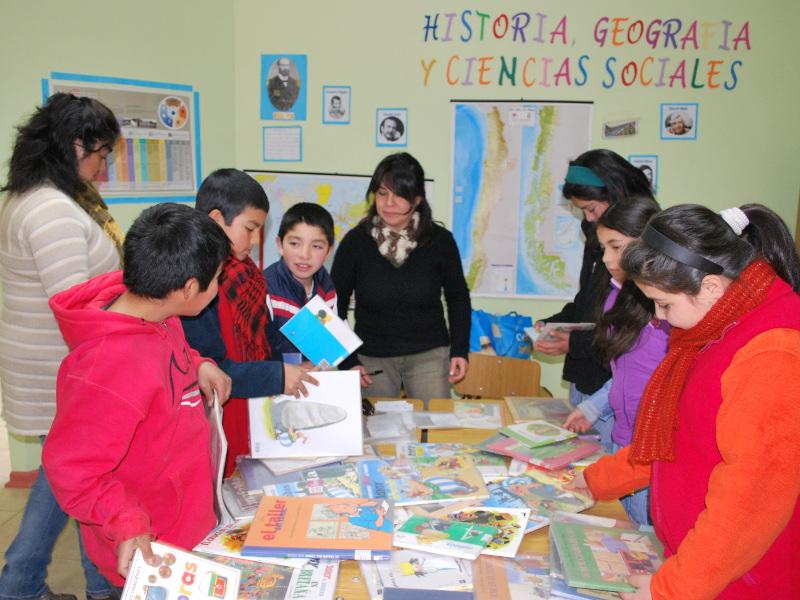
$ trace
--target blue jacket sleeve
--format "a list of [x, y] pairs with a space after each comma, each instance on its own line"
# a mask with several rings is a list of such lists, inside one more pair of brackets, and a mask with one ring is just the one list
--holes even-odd
[[282, 394], [284, 386], [284, 376], [283, 363], [276, 361], [235, 361], [229, 358], [220, 332], [220, 325], [216, 299], [196, 317], [181, 317], [186, 338], [190, 346], [196, 350], [203, 356], [213, 359], [222, 370], [232, 378], [232, 397], [242, 398], [266, 396]]

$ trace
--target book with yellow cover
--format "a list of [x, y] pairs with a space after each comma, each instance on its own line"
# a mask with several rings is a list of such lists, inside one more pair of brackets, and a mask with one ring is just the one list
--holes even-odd
[[307, 497], [265, 496], [261, 499], [256, 515], [245, 540], [242, 552], [242, 557], [277, 556], [307, 558], [372, 560], [388, 560], [392, 544], [392, 507], [390, 502], [384, 499]]

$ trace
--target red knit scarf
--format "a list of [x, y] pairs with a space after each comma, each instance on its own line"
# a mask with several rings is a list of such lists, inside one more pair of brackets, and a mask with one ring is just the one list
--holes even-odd
[[668, 353], [653, 373], [642, 396], [637, 417], [630, 456], [631, 462], [648, 463], [657, 460], [674, 461], [674, 434], [678, 427], [678, 415], [679, 401], [689, 373], [697, 355], [704, 347], [722, 337], [729, 326], [762, 303], [766, 298], [770, 286], [776, 277], [774, 269], [764, 260], [759, 259], [750, 264], [730, 286], [698, 324], [687, 330], [673, 328], [670, 336]]
[[219, 315], [222, 335], [229, 358], [238, 361], [266, 360], [271, 356], [266, 334], [267, 315], [266, 300], [266, 283], [262, 272], [248, 256], [242, 261], [232, 256], [224, 262], [219, 279]]

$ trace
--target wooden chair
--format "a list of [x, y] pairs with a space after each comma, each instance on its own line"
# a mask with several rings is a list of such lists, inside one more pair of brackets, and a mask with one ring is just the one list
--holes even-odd
[[541, 366], [537, 361], [511, 358], [478, 353], [469, 353], [469, 366], [466, 377], [454, 386], [455, 391], [462, 397], [473, 397], [502, 398], [506, 396], [539, 396], [546, 395], [540, 385]]

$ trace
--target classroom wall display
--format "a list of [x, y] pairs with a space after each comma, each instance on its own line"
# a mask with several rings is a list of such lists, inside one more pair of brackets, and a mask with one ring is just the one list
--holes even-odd
[[661, 140], [697, 140], [698, 118], [698, 103], [674, 104], [669, 104], [665, 103], [660, 105], [661, 125]]
[[302, 128], [299, 126], [263, 126], [262, 146], [263, 150], [263, 161], [284, 162], [298, 162], [302, 161]]
[[323, 86], [322, 101], [322, 120], [324, 124], [350, 124], [351, 118], [351, 86]]
[[654, 192], [657, 192], [658, 188], [658, 177], [659, 173], [658, 168], [658, 164], [659, 160], [657, 155], [636, 154], [634, 155], [629, 155], [628, 160], [631, 164], [641, 169], [649, 181]]
[[108, 204], [169, 201], [192, 202], [199, 184], [200, 170], [199, 95], [188, 85], [108, 77], [52, 72], [49, 78], [42, 80], [43, 102], [53, 93], [62, 92], [95, 98], [110, 108], [120, 124], [121, 133], [108, 160], [104, 165], [99, 178], [99, 190]]
[[[366, 215], [368, 205], [365, 196], [372, 176], [365, 175], [254, 170], [244, 170], [260, 183], [268, 195], [270, 206], [268, 217], [264, 230], [263, 259], [263, 266], [266, 267], [279, 259], [276, 243], [277, 234], [282, 217], [288, 208], [299, 202], [312, 202], [322, 205], [333, 217], [335, 244]], [[433, 180], [426, 180], [426, 195], [430, 203], [433, 197]], [[326, 261], [326, 266], [330, 268], [335, 250], [335, 247]]]
[[376, 145], [380, 147], [385, 146], [404, 147], [408, 145], [408, 113], [407, 109], [401, 108], [378, 108], [376, 114]]
[[266, 54], [261, 56], [261, 73], [260, 78], [261, 100], [260, 116], [262, 120], [305, 120], [308, 79], [306, 55], [286, 54]]
[[468, 285], [473, 295], [572, 298], [577, 290], [583, 247], [579, 217], [560, 193], [569, 160], [590, 148], [592, 104], [581, 102], [471, 102], [453, 101], [452, 178], [452, 231], [459, 249]]

